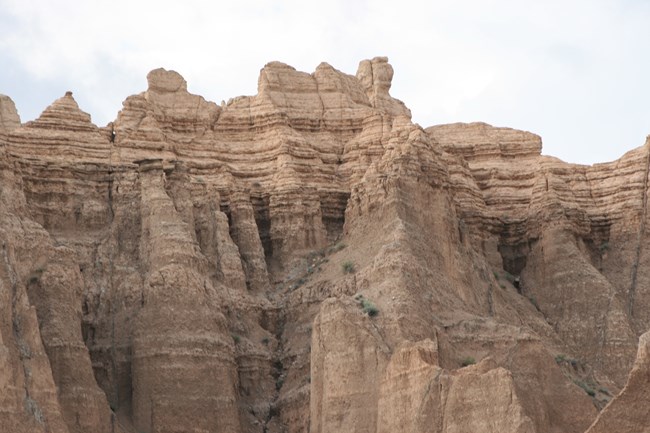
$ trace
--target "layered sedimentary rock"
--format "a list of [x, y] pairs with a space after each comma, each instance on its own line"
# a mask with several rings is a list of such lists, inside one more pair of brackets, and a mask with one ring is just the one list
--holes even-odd
[[[0, 237], [2, 244], [2, 263], [0, 267], [0, 295], [2, 299], [2, 326], [0, 339], [2, 399], [0, 423], [5, 431], [26, 432], [109, 432], [111, 428], [111, 415], [105, 396], [95, 381], [87, 348], [81, 336], [81, 316], [83, 289], [75, 252], [71, 248], [59, 245], [41, 225], [33, 221], [23, 190], [24, 184], [19, 173], [19, 165], [6, 154], [6, 142], [0, 143]], [[17, 129], [6, 125], [0, 136]]]
[[[541, 156], [541, 140], [533, 134], [481, 124], [445, 125], [428, 129], [429, 134], [449, 152], [462, 156], [488, 205], [480, 221], [473, 220], [473, 226], [483, 227], [481, 236], [487, 231], [499, 236], [499, 250], [505, 270], [520, 279], [520, 292], [531, 299], [560, 336], [571, 352], [609, 371], [610, 377], [621, 387], [629, 370], [636, 345], [637, 334], [647, 328], [646, 318], [633, 312], [635, 305], [647, 303], [646, 296], [636, 292], [639, 277], [644, 278], [642, 256], [645, 232], [647, 181], [647, 146], [628, 153], [620, 161], [588, 167], [564, 164], [557, 159]], [[584, 305], [578, 299], [590, 298], [589, 305]]]
[[629, 377], [627, 383], [619, 395], [613, 399], [610, 403], [600, 414], [597, 419], [586, 433], [593, 433], [610, 432], [614, 431], [622, 433], [647, 433], [650, 429], [650, 414], [648, 410], [650, 403], [650, 390], [648, 386], [650, 379], [650, 333], [646, 333], [641, 336], [636, 360]]
[[[385, 57], [362, 61], [355, 77], [322, 62], [311, 75], [274, 61], [260, 71], [257, 95], [232, 99], [220, 106], [188, 92], [185, 80], [176, 72], [157, 69], [148, 74], [146, 91], [127, 98], [116, 120], [99, 128], [67, 92], [34, 121], [21, 124], [11, 99], [0, 97], [0, 319], [0, 426], [13, 432], [374, 432], [402, 431], [449, 433], [481, 432], [561, 433], [608, 431], [632, 408], [626, 431], [644, 431], [646, 400], [641, 386], [647, 376], [643, 338], [633, 367], [638, 337], [650, 327], [650, 301], [646, 225], [650, 143], [626, 154], [618, 161], [586, 167], [541, 155], [541, 138], [531, 133], [481, 124], [440, 125], [425, 130], [411, 122], [409, 109], [389, 94], [393, 70]], [[597, 414], [625, 384], [622, 393]]]

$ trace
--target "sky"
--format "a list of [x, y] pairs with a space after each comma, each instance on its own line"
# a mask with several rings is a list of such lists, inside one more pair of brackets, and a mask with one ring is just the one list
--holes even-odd
[[543, 153], [571, 162], [589, 164], [614, 160], [630, 149], [643, 145], [650, 130], [650, 1], [644, 0], [428, 0], [226, 0], [109, 0], [0, 0], [0, 92], [13, 98], [23, 122], [34, 119], [53, 101], [70, 89], [82, 109], [101, 127], [115, 118], [127, 96], [146, 90], [146, 73], [158, 67], [176, 70], [188, 81], [188, 90], [216, 103], [241, 95], [255, 95], [259, 71], [268, 61], [282, 61], [302, 71], [311, 72], [323, 61], [346, 73], [355, 74], [360, 60], [386, 55], [395, 70], [391, 95], [405, 102], [412, 112], [414, 121], [424, 127], [444, 123], [477, 121], [531, 131], [543, 137]]

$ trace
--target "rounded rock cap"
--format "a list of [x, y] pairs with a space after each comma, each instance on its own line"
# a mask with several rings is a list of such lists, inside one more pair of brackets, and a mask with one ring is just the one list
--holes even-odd
[[163, 68], [159, 68], [149, 72], [147, 75], [148, 86], [148, 90], [161, 93], [171, 93], [181, 91], [187, 91], [187, 81], [177, 72], [172, 70], [168, 71]]

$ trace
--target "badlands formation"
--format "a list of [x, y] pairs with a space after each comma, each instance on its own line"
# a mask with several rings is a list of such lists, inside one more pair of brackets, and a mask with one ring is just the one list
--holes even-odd
[[477, 123], [421, 127], [411, 122], [409, 108], [389, 95], [393, 70], [384, 57], [362, 61], [355, 77], [322, 63], [311, 75], [274, 61], [260, 71], [257, 96], [236, 98], [219, 106], [187, 91], [186, 81], [176, 72], [157, 69], [148, 74], [148, 90], [127, 98], [114, 123], [98, 128], [69, 93], [52, 103], [37, 120], [22, 124], [11, 99], [0, 96], [0, 431], [4, 433], [420, 433], [650, 433], [650, 333], [650, 237], [647, 220], [650, 141], [611, 163], [582, 166], [541, 155], [541, 138], [531, 133]]

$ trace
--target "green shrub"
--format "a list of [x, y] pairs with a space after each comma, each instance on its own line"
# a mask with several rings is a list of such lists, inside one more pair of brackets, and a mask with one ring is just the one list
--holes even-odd
[[368, 300], [364, 299], [362, 300], [361, 301], [361, 305], [364, 312], [365, 313], [369, 315], [367, 316], [373, 317], [378, 316], [379, 312], [378, 308], [371, 302]]
[[467, 366], [476, 364], [476, 362], [474, 358], [470, 356], [464, 358], [461, 362], [462, 367], [467, 367]]
[[232, 337], [235, 344], [239, 344], [241, 340], [241, 338], [240, 336], [236, 334], [232, 334]]
[[342, 249], [346, 248], [347, 245], [344, 243], [340, 242], [328, 248], [328, 252], [331, 253], [337, 252], [342, 250]]
[[555, 356], [555, 362], [559, 364], [565, 361], [566, 359], [566, 355], [562, 354], [559, 354]]
[[342, 269], [345, 274], [350, 274], [355, 272], [355, 264], [351, 261], [346, 261], [342, 263]]
[[34, 271], [30, 273], [30, 275], [28, 279], [28, 284], [34, 284], [40, 281], [40, 279], [45, 269], [41, 267], [39, 267], [34, 270]]
[[594, 397], [596, 393], [595, 392], [595, 391], [589, 384], [582, 381], [576, 379], [575, 381], [574, 379], [574, 383], [583, 389], [589, 396]]

